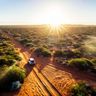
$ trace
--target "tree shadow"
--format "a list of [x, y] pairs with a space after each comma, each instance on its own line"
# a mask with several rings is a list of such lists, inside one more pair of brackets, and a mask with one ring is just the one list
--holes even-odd
[[21, 89], [18, 89], [14, 91], [1, 92], [0, 91], [0, 96], [17, 96], [20, 90]]

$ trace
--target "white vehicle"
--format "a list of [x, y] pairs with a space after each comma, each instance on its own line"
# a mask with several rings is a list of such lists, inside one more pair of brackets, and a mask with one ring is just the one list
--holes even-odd
[[30, 58], [28, 62], [30, 65], [35, 65], [36, 63], [34, 58]]

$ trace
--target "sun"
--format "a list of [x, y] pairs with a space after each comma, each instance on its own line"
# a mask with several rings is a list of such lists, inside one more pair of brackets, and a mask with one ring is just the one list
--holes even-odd
[[61, 21], [59, 19], [55, 18], [52, 19], [51, 18], [49, 23], [51, 27], [52, 25], [53, 28], [57, 28], [60, 27], [61, 23]]
[[[63, 22], [64, 21], [64, 17], [61, 6], [53, 5], [55, 6], [49, 6], [44, 12], [45, 16], [44, 14], [44, 22], [48, 24], [52, 27], [54, 28], [58, 28]], [[42, 21], [43, 21], [43, 20], [42, 19]]]

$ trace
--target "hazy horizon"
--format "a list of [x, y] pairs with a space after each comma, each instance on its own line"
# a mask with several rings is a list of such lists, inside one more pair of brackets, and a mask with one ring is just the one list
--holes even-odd
[[96, 25], [96, 11], [95, 13], [96, 7], [96, 0], [64, 0], [0, 0], [0, 25], [39, 25], [43, 24], [58, 23], [62, 24], [83, 25]]

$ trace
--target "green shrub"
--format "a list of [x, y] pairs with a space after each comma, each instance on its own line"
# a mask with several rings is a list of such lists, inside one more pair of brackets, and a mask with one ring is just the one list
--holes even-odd
[[56, 52], [55, 50], [54, 57], [63, 57], [64, 55], [63, 51], [57, 50]]
[[6, 78], [9, 77], [7, 78], [11, 81], [17, 81], [17, 80], [21, 82], [22, 83], [23, 83], [25, 76], [25, 70], [20, 68], [16, 66], [13, 66], [6, 75], [5, 79]]
[[51, 56], [51, 52], [47, 51], [49, 50], [44, 50], [42, 54], [44, 57], [50, 57]]
[[92, 72], [96, 74], [96, 59], [92, 59], [91, 62], [93, 63], [93, 67], [91, 71]]
[[36, 49], [34, 50], [36, 51], [34, 51], [37, 56], [40, 56], [41, 55], [45, 57], [50, 57], [51, 56], [51, 52], [46, 48], [41, 47]]
[[0, 48], [0, 55], [3, 55], [4, 53], [3, 49]]
[[72, 50], [71, 54], [73, 54], [73, 57], [77, 57], [78, 58], [82, 56], [84, 54], [81, 52], [79, 51], [81, 50], [75, 49], [73, 50]]
[[91, 87], [90, 85], [83, 82], [80, 82], [78, 83], [73, 86], [72, 85], [71, 91], [71, 95], [69, 96], [96, 96], [96, 90]]
[[14, 59], [18, 61], [21, 61], [22, 59], [18, 54], [14, 54]]
[[20, 40], [20, 43], [25, 44], [30, 42], [30, 40], [25, 38], [24, 38]]
[[6, 54], [6, 58], [10, 59], [14, 59], [18, 61], [21, 61], [23, 59], [13, 50], [7, 50], [5, 54]]
[[0, 90], [3, 91], [1, 90], [5, 91], [10, 90], [13, 82], [17, 81], [21, 81], [19, 82], [22, 83], [24, 82], [25, 75], [26, 77], [25, 70], [23, 69], [18, 68], [20, 67], [15, 66], [11, 67], [13, 68], [9, 67], [9, 71], [4, 75], [5, 76], [1, 78], [0, 81]]
[[72, 59], [68, 61], [68, 65], [74, 67], [79, 68], [77, 69], [84, 70], [91, 69], [93, 67], [93, 63], [89, 60], [84, 58], [74, 58], [76, 59]]
[[80, 57], [81, 55], [80, 51], [76, 50], [68, 50], [60, 51], [62, 50], [57, 50], [56, 52], [55, 50], [54, 57], [62, 57], [69, 58], [76, 57]]
[[32, 43], [26, 43], [25, 46], [30, 47], [34, 47], [34, 44]]
[[93, 62], [94, 66], [96, 66], [96, 59], [92, 59], [91, 61]]
[[62, 58], [55, 58], [56, 63], [61, 64], [65, 64], [66, 62], [67, 61]]
[[6, 56], [1, 56], [0, 59], [0, 65], [3, 66], [1, 65], [6, 65], [10, 66], [14, 64], [16, 61], [13, 57], [9, 56], [4, 55]]
[[7, 63], [7, 58], [0, 58], [0, 66], [1, 66]]
[[11, 66], [12, 65], [16, 62], [14, 59], [8, 59], [7, 64], [7, 65]]

